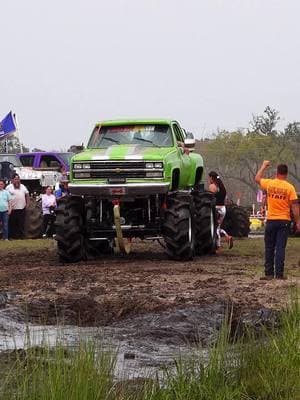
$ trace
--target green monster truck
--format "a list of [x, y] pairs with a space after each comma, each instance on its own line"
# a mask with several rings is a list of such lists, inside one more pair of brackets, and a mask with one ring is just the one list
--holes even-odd
[[70, 181], [69, 185], [70, 195], [60, 201], [57, 209], [56, 236], [59, 259], [63, 262], [74, 262], [85, 259], [90, 256], [110, 252], [114, 243], [124, 254], [129, 252], [132, 238], [156, 240], [163, 244], [169, 257], [176, 260], [190, 260], [196, 254], [207, 254], [216, 252], [216, 223], [214, 197], [210, 192], [204, 191], [203, 177], [204, 173], [202, 157], [188, 150], [187, 146], [191, 144], [191, 139], [175, 120], [126, 120], [124, 121], [107, 121], [96, 124], [85, 151], [75, 155], [71, 160]]

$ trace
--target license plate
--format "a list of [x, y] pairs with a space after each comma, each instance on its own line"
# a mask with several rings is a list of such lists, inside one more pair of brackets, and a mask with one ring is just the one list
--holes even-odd
[[119, 187], [121, 188], [110, 188], [110, 194], [113, 195], [122, 195], [126, 194], [126, 189], [123, 187]]

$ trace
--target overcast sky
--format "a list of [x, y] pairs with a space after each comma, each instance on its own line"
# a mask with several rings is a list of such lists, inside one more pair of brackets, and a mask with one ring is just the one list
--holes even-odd
[[21, 139], [25, 145], [49, 150], [67, 148], [72, 144], [86, 143], [96, 121], [114, 118], [133, 117], [168, 117], [176, 119], [199, 138], [209, 135], [218, 129], [231, 129], [248, 126], [252, 114], [260, 114], [267, 105], [277, 108], [286, 122], [300, 119], [300, 0], [42, 0], [1, 0], [1, 33], [0, 120], [12, 109], [18, 116]]

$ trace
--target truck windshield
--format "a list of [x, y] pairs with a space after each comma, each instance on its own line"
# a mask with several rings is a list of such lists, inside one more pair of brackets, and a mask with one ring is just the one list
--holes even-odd
[[16, 167], [22, 167], [22, 165], [19, 159], [16, 155], [12, 154], [0, 154], [0, 162], [9, 162], [15, 166]]
[[89, 148], [107, 148], [113, 145], [125, 144], [134, 145], [141, 145], [145, 147], [173, 147], [173, 140], [171, 131], [169, 125], [121, 125], [119, 126], [107, 126], [95, 127], [88, 145]]

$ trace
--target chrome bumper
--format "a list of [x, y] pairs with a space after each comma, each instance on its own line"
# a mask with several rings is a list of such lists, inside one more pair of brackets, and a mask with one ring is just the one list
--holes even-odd
[[70, 183], [68, 186], [69, 190], [72, 195], [81, 195], [96, 196], [104, 198], [117, 197], [144, 197], [149, 195], [160, 194], [164, 194], [169, 191], [170, 183], [139, 183], [117, 184], [74, 184]]

